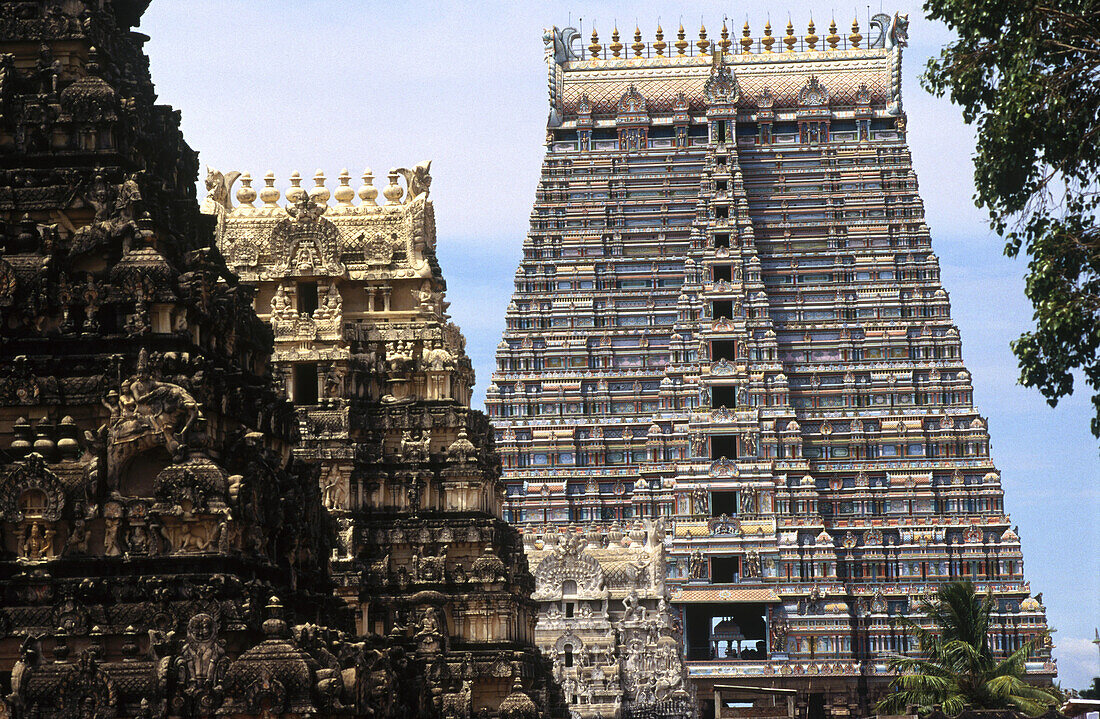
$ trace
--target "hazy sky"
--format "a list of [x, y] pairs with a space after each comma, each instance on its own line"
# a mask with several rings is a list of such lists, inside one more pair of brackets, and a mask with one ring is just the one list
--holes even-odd
[[[391, 3], [344, 0], [155, 0], [140, 29], [153, 37], [147, 46], [160, 99], [182, 111], [184, 134], [203, 162], [224, 171], [275, 172], [281, 190], [294, 169], [308, 177], [323, 168], [331, 189], [341, 168], [347, 167], [356, 179], [369, 165], [381, 190], [387, 169], [431, 158], [439, 256], [448, 283], [451, 312], [464, 331], [479, 378], [475, 403], [480, 406], [488, 383], [539, 174], [548, 105], [541, 32], [548, 25], [582, 24], [586, 41], [594, 21], [605, 43], [616, 20], [624, 38], [638, 22], [649, 41], [659, 19], [668, 37], [682, 19], [691, 38], [703, 19], [712, 39], [728, 15], [735, 35], [747, 18], [756, 37], [770, 14], [777, 36], [789, 13], [801, 35], [812, 13], [821, 36], [834, 12], [844, 35], [856, 13], [867, 36], [868, 5], [791, 2], [782, 5], [717, 3], [637, 2]], [[1100, 669], [1093, 633], [1100, 621], [1100, 458], [1087, 426], [1091, 409], [1083, 392], [1051, 410], [1036, 391], [1016, 386], [1018, 371], [1008, 343], [1027, 328], [1032, 313], [1023, 292], [1024, 261], [1004, 259], [1000, 242], [971, 201], [973, 134], [948, 102], [932, 98], [919, 87], [918, 76], [925, 63], [950, 37], [946, 28], [924, 21], [918, 4], [900, 3], [884, 9], [910, 13], [910, 47], [905, 51], [903, 100], [909, 117], [909, 138], [936, 251], [973, 380], [977, 407], [989, 419], [993, 457], [1002, 474], [1007, 508], [1019, 525], [1032, 592], [1042, 592], [1055, 638], [1062, 686], [1084, 688]]]

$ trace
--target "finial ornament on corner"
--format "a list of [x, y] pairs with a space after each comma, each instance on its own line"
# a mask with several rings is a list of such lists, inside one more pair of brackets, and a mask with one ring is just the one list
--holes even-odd
[[870, 24], [879, 29], [879, 35], [868, 44], [868, 48], [883, 48], [890, 50], [896, 47], [908, 47], [908, 13], [895, 13], [892, 17], [884, 13], [878, 13], [871, 17]]
[[563, 29], [552, 27], [543, 29], [544, 50], [547, 58], [552, 58], [555, 63], [559, 64], [581, 58], [574, 44], [582, 42], [579, 31], [571, 26]]
[[404, 203], [408, 203], [423, 194], [426, 198], [429, 192], [431, 183], [430, 168], [431, 160], [419, 162], [413, 169], [403, 168], [399, 168], [395, 171], [400, 174], [406, 180], [407, 188], [407, 194]]

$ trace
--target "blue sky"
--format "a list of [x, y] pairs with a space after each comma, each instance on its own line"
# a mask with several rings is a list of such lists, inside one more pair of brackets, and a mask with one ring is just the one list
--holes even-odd
[[[369, 165], [377, 178], [390, 168], [431, 158], [439, 256], [449, 287], [452, 314], [465, 333], [478, 376], [475, 404], [480, 406], [490, 376], [539, 174], [547, 108], [547, 85], [541, 38], [542, 27], [582, 22], [586, 39], [594, 23], [605, 42], [615, 21], [625, 37], [638, 22], [650, 40], [659, 19], [668, 37], [682, 19], [691, 38], [703, 19], [712, 38], [730, 15], [732, 35], [748, 19], [756, 37], [769, 16], [777, 30], [790, 16], [801, 35], [812, 14], [820, 36], [834, 13], [844, 34], [857, 13], [866, 36], [867, 5], [789, 2], [779, 6], [709, 2], [637, 2], [393, 3], [316, 0], [249, 2], [242, 0], [154, 1], [139, 29], [153, 37], [147, 46], [160, 99], [182, 111], [184, 134], [205, 163], [224, 171], [276, 172], [278, 188], [286, 188], [292, 170], [311, 177], [319, 167], [332, 179], [346, 166], [355, 178]], [[903, 98], [909, 118], [909, 138], [933, 239], [973, 380], [977, 407], [989, 420], [993, 457], [1002, 474], [1007, 506], [1022, 535], [1028, 577], [1034, 592], [1043, 592], [1064, 687], [1084, 688], [1100, 671], [1097, 649], [1090, 641], [1100, 621], [1100, 457], [1087, 427], [1091, 408], [1084, 392], [1051, 409], [1036, 391], [1019, 387], [1009, 342], [1028, 327], [1032, 313], [1023, 292], [1024, 261], [1004, 258], [1001, 243], [971, 201], [974, 136], [953, 106], [922, 91], [917, 80], [925, 61], [951, 38], [946, 28], [924, 20], [918, 4], [871, 7], [910, 13], [910, 39], [904, 62]]]

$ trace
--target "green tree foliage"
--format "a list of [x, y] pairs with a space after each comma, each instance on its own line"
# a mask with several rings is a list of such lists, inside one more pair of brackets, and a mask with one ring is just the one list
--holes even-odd
[[903, 714], [908, 706], [917, 706], [919, 714], [926, 714], [938, 705], [948, 715], [957, 715], [967, 707], [975, 709], [1013, 709], [1033, 716], [1041, 713], [1057, 701], [1053, 695], [1026, 682], [1024, 663], [1034, 643], [1028, 643], [1002, 660], [995, 659], [989, 644], [990, 615], [993, 605], [992, 595], [978, 596], [970, 582], [942, 584], [934, 600], [922, 602], [921, 608], [932, 625], [931, 631], [908, 619], [904, 621], [917, 640], [919, 657], [895, 656], [890, 659], [890, 668], [899, 675], [891, 682], [892, 693], [879, 703], [878, 712], [889, 714]]
[[1091, 686], [1087, 689], [1081, 691], [1079, 696], [1083, 699], [1090, 699], [1095, 700], [1100, 699], [1100, 677], [1094, 677]]
[[1021, 251], [1030, 258], [1025, 290], [1034, 307], [1035, 327], [1011, 344], [1021, 366], [1020, 383], [1040, 390], [1052, 406], [1074, 390], [1074, 371], [1081, 370], [1092, 389], [1095, 413], [1090, 430], [1100, 438], [1100, 232], [1096, 223], [1100, 193], [1100, 0], [926, 0], [924, 8], [931, 19], [944, 21], [959, 37], [930, 62], [922, 81], [927, 89], [960, 105], [966, 122], [977, 125], [978, 139], [975, 160], [976, 204], [990, 213], [992, 227], [1006, 239], [1006, 254], [1016, 257]]

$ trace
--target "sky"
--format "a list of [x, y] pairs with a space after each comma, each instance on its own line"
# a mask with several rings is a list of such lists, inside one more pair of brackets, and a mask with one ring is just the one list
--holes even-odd
[[381, 190], [387, 169], [431, 159], [440, 262], [447, 282], [452, 315], [464, 332], [478, 378], [474, 405], [481, 406], [491, 373], [539, 175], [548, 103], [541, 30], [549, 25], [581, 27], [586, 41], [594, 23], [605, 43], [615, 22], [625, 38], [638, 23], [649, 41], [660, 21], [668, 37], [682, 20], [691, 38], [702, 20], [713, 39], [727, 16], [734, 36], [747, 19], [758, 37], [768, 17], [778, 29], [790, 15], [800, 36], [812, 16], [820, 36], [834, 13], [843, 34], [857, 14], [866, 36], [868, 11], [909, 12], [910, 45], [904, 52], [903, 99], [920, 190], [974, 386], [975, 404], [989, 420], [993, 458], [1001, 472], [1006, 506], [1020, 530], [1031, 591], [1043, 593], [1063, 687], [1084, 688], [1100, 673], [1099, 647], [1091, 642], [1100, 618], [1100, 454], [1088, 428], [1091, 409], [1083, 380], [1078, 394], [1051, 408], [1035, 390], [1017, 386], [1018, 368], [1008, 343], [1029, 327], [1032, 312], [1023, 292], [1026, 261], [1004, 258], [1003, 243], [971, 200], [974, 134], [948, 100], [931, 97], [918, 84], [925, 62], [952, 38], [946, 27], [925, 20], [917, 3], [872, 6], [789, 1], [784, 4], [654, 1], [399, 3], [359, 0], [154, 0], [139, 29], [153, 38], [146, 46], [160, 100], [182, 111], [183, 133], [205, 166], [250, 172], [256, 179], [273, 170], [281, 190], [295, 169], [307, 178], [322, 168], [332, 188], [342, 167], [357, 178], [370, 166]]

